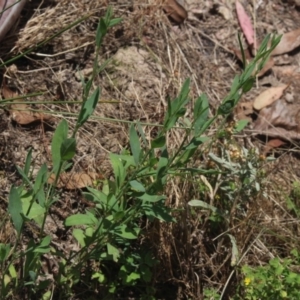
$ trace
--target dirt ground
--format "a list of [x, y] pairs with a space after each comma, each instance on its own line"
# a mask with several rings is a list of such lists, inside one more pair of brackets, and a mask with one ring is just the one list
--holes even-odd
[[[49, 112], [55, 117], [54, 122], [42, 126], [38, 123], [21, 125], [14, 121], [7, 108], [2, 106], [0, 121], [0, 206], [2, 211], [6, 211], [8, 194], [11, 184], [21, 183], [14, 165], [23, 167], [27, 152], [31, 146], [36, 169], [43, 163], [51, 164], [50, 147], [54, 129], [63, 116], [74, 127], [82, 94], [81, 78], [90, 75], [95, 52], [95, 34], [98, 18], [104, 15], [108, 4], [114, 8], [114, 16], [123, 18], [122, 23], [109, 31], [101, 48], [100, 63], [111, 57], [111, 62], [92, 85], [101, 87], [101, 100], [92, 119], [79, 131], [77, 152], [73, 170], [100, 174], [105, 177], [112, 175], [108, 156], [109, 152], [119, 153], [128, 143], [128, 121], [139, 120], [144, 126], [149, 137], [157, 124], [161, 123], [167, 106], [167, 98], [176, 96], [186, 78], [191, 78], [191, 99], [205, 92], [208, 97], [212, 115], [229, 91], [234, 75], [241, 73], [241, 65], [231, 49], [239, 47], [237, 35], [241, 32], [235, 10], [235, 1], [231, 0], [186, 0], [181, 2], [189, 16], [183, 23], [179, 24], [170, 19], [156, 0], [137, 1], [73, 0], [32, 0], [27, 3], [17, 26], [0, 44], [0, 60], [6, 61], [43, 42], [67, 26], [89, 13], [90, 17], [45, 43], [28, 54], [4, 67], [0, 78], [13, 91], [20, 95], [41, 93], [30, 98], [32, 108]], [[192, 223], [189, 256], [181, 246], [182, 240], [174, 240], [181, 228], [169, 228], [164, 244], [169, 246], [157, 250], [165, 262], [157, 273], [157, 278], [170, 294], [164, 299], [198, 299], [204, 284], [220, 289], [228, 278], [228, 255], [223, 244], [214, 244], [209, 235], [203, 236], [200, 224]], [[278, 232], [277, 236], [272, 235], [263, 237], [265, 244], [274, 245], [273, 251], [257, 246], [247, 257], [247, 261], [256, 260], [266, 261], [276, 254], [284, 254], [284, 244], [299, 245], [298, 224], [282, 225], [288, 223], [291, 214], [284, 209], [282, 189], [287, 196], [291, 191], [293, 182], [299, 180], [300, 172], [298, 141], [294, 141], [275, 151], [276, 159], [273, 163], [266, 163], [268, 171], [266, 175], [270, 196], [268, 202], [253, 203], [248, 213], [260, 211], [259, 224], [271, 224], [269, 229]], [[291, 1], [242, 1], [250, 16], [256, 19], [254, 23], [257, 39], [263, 39], [267, 33], [284, 33], [300, 28], [300, 9]], [[279, 82], [289, 84], [294, 103], [300, 103], [298, 76], [282, 75], [275, 67], [257, 81], [253, 89], [242, 99], [243, 103], [250, 101], [263, 90]], [[53, 212], [54, 218], [60, 223], [66, 215], [86, 207], [78, 191], [66, 191]], [[255, 145], [263, 153], [266, 139], [252, 135], [251, 121], [246, 130], [235, 139], [243, 145]], [[275, 66], [292, 66], [300, 72], [300, 53], [298, 48], [290, 53], [275, 58]], [[10, 240], [9, 228], [2, 228], [1, 243]], [[245, 232], [234, 231], [240, 246], [245, 242]], [[249, 237], [258, 232], [254, 227]], [[193, 273], [202, 274], [198, 280]], [[172, 205], [179, 204], [177, 199]], [[57, 233], [56, 240], [61, 239]]]

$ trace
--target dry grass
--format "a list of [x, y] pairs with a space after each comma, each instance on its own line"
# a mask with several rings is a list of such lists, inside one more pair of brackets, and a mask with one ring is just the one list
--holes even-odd
[[[138, 119], [145, 125], [146, 136], [152, 137], [157, 129], [153, 124], [159, 124], [162, 120], [167, 104], [167, 97], [174, 98], [187, 76], [192, 79], [191, 99], [202, 93], [207, 93], [213, 113], [230, 88], [231, 81], [241, 69], [228, 49], [236, 44], [238, 25], [235, 17], [226, 21], [213, 5], [203, 9], [203, 13], [191, 15], [187, 23], [179, 27], [172, 25], [154, 0], [125, 2], [116, 0], [108, 3], [113, 6], [115, 16], [124, 18], [122, 24], [110, 31], [104, 42], [101, 55], [101, 62], [108, 58], [113, 58], [112, 63], [94, 82], [94, 86], [100, 86], [102, 90], [101, 100], [111, 103], [100, 103], [93, 118], [79, 133], [76, 168], [100, 173], [109, 177], [111, 172], [108, 156], [109, 151], [117, 153], [128, 144], [128, 122]], [[246, 205], [242, 213], [237, 212], [235, 207], [230, 212], [230, 217], [214, 226], [206, 211], [192, 211], [186, 203], [192, 199], [200, 199], [220, 207], [226, 207], [222, 199], [211, 199], [203, 181], [195, 176], [172, 180], [169, 184], [167, 205], [181, 210], [176, 215], [177, 223], [165, 224], [158, 222], [148, 228], [146, 238], [154, 247], [157, 255], [161, 260], [155, 275], [155, 285], [158, 289], [158, 298], [171, 299], [202, 299], [204, 287], [213, 287], [222, 292], [226, 286], [225, 299], [233, 295], [241, 278], [238, 269], [227, 283], [233, 269], [231, 265], [231, 243], [226, 232], [235, 237], [240, 252], [241, 264], [262, 265], [274, 256], [287, 257], [292, 248], [299, 248], [299, 219], [287, 206], [286, 199], [294, 192], [293, 183], [299, 181], [299, 149], [294, 144], [290, 149], [284, 149], [277, 154], [278, 158], [273, 162], [262, 162], [261, 167], [266, 173], [262, 181], [262, 190], [253, 198], [236, 200]], [[107, 1], [98, 0], [90, 1], [77, 0], [71, 1], [34, 1], [27, 4], [16, 34], [7, 37], [7, 43], [0, 45], [0, 55], [2, 59], [12, 57], [42, 42], [82, 17], [89, 15], [87, 19], [43, 45], [5, 69], [3, 78], [20, 94], [43, 92], [40, 96], [32, 97], [32, 101], [45, 101], [36, 108], [56, 113], [57, 121], [63, 116], [72, 124], [79, 106], [75, 101], [81, 99], [82, 88], [77, 71], [84, 75], [90, 72], [94, 55], [95, 30], [99, 16], [103, 16], [107, 6]], [[18, 179], [14, 172], [13, 163], [22, 166], [29, 146], [33, 146], [35, 162], [37, 167], [44, 162], [50, 163], [49, 148], [53, 130], [34, 126], [27, 128], [12, 124], [3, 110], [1, 116], [3, 122], [1, 137], [1, 215], [6, 216], [7, 195], [10, 185], [17, 183]], [[257, 35], [264, 36], [269, 29], [284, 30], [296, 28], [294, 13], [279, 1], [267, 1], [257, 15]], [[57, 211], [74, 212], [75, 203], [80, 202], [78, 194], [67, 193], [64, 199], [70, 199], [66, 204], [61, 201], [57, 204]], [[262, 149], [261, 142], [246, 134], [242, 137], [231, 137], [234, 142], [249, 149], [254, 146]], [[168, 138], [168, 144], [175, 148], [182, 142], [180, 132], [174, 130]], [[5, 244], [11, 237], [10, 223], [1, 227], [0, 242]], [[195, 159], [194, 167], [205, 167], [209, 158], [205, 155]], [[220, 183], [220, 176], [207, 176], [213, 190]], [[57, 99], [74, 102], [66, 104], [56, 104]], [[293, 59], [299, 59], [299, 53], [293, 53]], [[212, 128], [208, 135], [213, 135], [217, 128]], [[252, 93], [256, 93], [262, 87], [258, 85]], [[81, 203], [75, 208], [79, 210], [85, 205]], [[56, 218], [62, 219], [63, 213]]]

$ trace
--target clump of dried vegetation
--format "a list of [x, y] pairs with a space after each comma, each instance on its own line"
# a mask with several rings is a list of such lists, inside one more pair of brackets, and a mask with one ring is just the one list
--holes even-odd
[[[232, 44], [238, 47], [236, 21], [228, 21], [221, 4], [208, 1], [201, 9], [192, 1], [188, 1], [192, 12], [185, 24], [174, 26], [159, 1], [109, 1], [114, 15], [104, 1], [31, 1], [26, 5], [19, 26], [19, 34], [11, 34], [0, 46], [2, 93], [0, 149], [1, 160], [0, 295], [1, 299], [235, 299], [299, 299], [299, 172], [298, 146], [295, 141], [284, 140], [284, 148], [275, 152], [262, 129], [259, 138], [251, 132], [251, 121], [256, 117], [253, 109], [246, 113], [248, 102], [276, 77], [276, 72], [268, 74], [266, 82], [255, 81], [254, 72], [260, 72], [271, 51], [280, 40], [269, 36], [257, 51], [252, 61], [240, 67], [231, 51]], [[261, 8], [261, 17], [265, 22], [257, 34], [262, 38], [268, 33], [266, 24], [277, 17], [286, 31], [291, 30], [289, 9], [276, 10], [282, 2], [273, 1]], [[290, 83], [295, 98], [298, 86]], [[243, 118], [236, 118], [241, 109]]]

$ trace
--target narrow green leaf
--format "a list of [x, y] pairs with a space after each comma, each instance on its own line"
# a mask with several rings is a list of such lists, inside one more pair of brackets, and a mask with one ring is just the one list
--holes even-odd
[[60, 150], [64, 140], [67, 139], [68, 133], [68, 124], [66, 120], [64, 118], [59, 124], [57, 127], [53, 136], [51, 147], [52, 157], [53, 166], [55, 167], [59, 165], [61, 161], [61, 154]]
[[111, 20], [110, 19], [108, 26], [109, 28], [114, 26], [120, 23], [121, 21], [122, 23], [122, 18], [116, 18]]
[[189, 160], [195, 153], [198, 147], [193, 147], [192, 149], [191, 145], [189, 145], [190, 147], [184, 151], [183, 155], [181, 156], [179, 160], [177, 160], [175, 164], [177, 167], [181, 167], [186, 164], [187, 164]]
[[108, 24], [112, 17], [113, 13], [113, 8], [110, 6], [108, 6], [108, 7], [105, 14], [104, 19], [105, 23]]
[[85, 245], [85, 235], [82, 229], [75, 228], [72, 233], [74, 237], [79, 243], [81, 246], [82, 247], [86, 246]]
[[189, 205], [195, 207], [202, 207], [202, 208], [210, 210], [215, 213], [217, 212], [217, 208], [201, 200], [192, 200], [188, 202]]
[[250, 120], [239, 120], [236, 125], [235, 129], [234, 130], [235, 133], [239, 133], [240, 132], [248, 125], [249, 121]]
[[137, 129], [142, 139], [144, 146], [147, 147], [149, 146], [147, 140], [143, 129], [140, 123], [141, 122], [137, 122]]
[[151, 149], [159, 148], [163, 148], [161, 147], [165, 146], [166, 142], [166, 140], [165, 136], [159, 136], [159, 137], [151, 141]]
[[79, 114], [76, 126], [78, 128], [82, 126], [88, 119], [92, 114], [97, 105], [100, 95], [100, 90], [98, 86], [96, 89], [90, 97], [84, 102], [83, 102], [80, 113]]
[[166, 198], [166, 196], [162, 195], [150, 195], [146, 193], [142, 194], [142, 195], [137, 197], [138, 199], [148, 202], [153, 202], [153, 203], [167, 199]]
[[85, 214], [76, 214], [68, 217], [67, 218], [64, 223], [65, 223], [65, 226], [69, 226], [84, 225], [93, 225], [97, 223], [97, 220], [94, 216], [94, 218], [89, 215]]
[[237, 245], [236, 240], [234, 236], [230, 234], [226, 234], [229, 236], [232, 246], [232, 249], [231, 264], [232, 267], [236, 266], [236, 265], [239, 260], [239, 254]]
[[251, 77], [243, 84], [242, 89], [244, 93], [246, 93], [252, 89], [255, 79], [254, 77]]
[[[167, 168], [169, 161], [168, 157], [162, 155], [159, 159], [157, 167], [156, 179], [159, 180], [161, 180], [167, 173]], [[162, 152], [167, 154], [165, 155], [169, 155], [168, 154], [166, 149]]]
[[221, 216], [224, 216], [224, 213], [218, 209], [216, 207], [209, 204], [201, 200], [192, 200], [188, 202], [189, 205], [193, 207], [201, 207], [201, 208], [209, 210]]
[[17, 169], [19, 174], [20, 174], [23, 180], [23, 182], [24, 182], [30, 186], [32, 186], [32, 184], [30, 180], [25, 173], [20, 167], [16, 166]]
[[110, 153], [110, 158], [114, 173], [115, 178], [115, 182], [118, 189], [120, 188], [124, 181], [126, 176], [125, 169], [123, 165], [121, 157], [119, 155], [112, 153]]
[[47, 236], [43, 238], [39, 246], [39, 247], [44, 248], [42, 247], [47, 247], [49, 246], [51, 241], [51, 238], [48, 234]]
[[189, 93], [190, 83], [190, 78], [187, 78], [184, 83], [181, 90], [179, 97], [180, 101], [180, 107], [182, 107], [184, 105]]
[[137, 166], [139, 162], [141, 157], [141, 147], [138, 135], [135, 129], [133, 123], [130, 128], [130, 143], [131, 151], [135, 162]]
[[240, 76], [238, 75], [237, 74], [234, 78], [233, 83], [232, 81], [231, 87], [230, 94], [235, 94], [238, 90], [238, 89], [240, 82]]
[[254, 73], [256, 66], [255, 62], [251, 62], [247, 67], [245, 71], [243, 73], [241, 77], [241, 82], [242, 80], [243, 85], [249, 80], [247, 79], [253, 78], [252, 74]]
[[107, 32], [108, 27], [107, 26], [105, 20], [101, 18], [98, 24], [96, 35], [96, 45], [98, 49], [101, 46], [103, 39]]
[[9, 254], [11, 248], [9, 244], [6, 244], [0, 243], [0, 261], [1, 263], [5, 261], [7, 258]]
[[61, 159], [62, 161], [66, 161], [70, 160], [74, 157], [76, 150], [76, 142], [75, 138], [68, 138], [64, 140], [61, 146], [60, 151]]
[[197, 148], [205, 142], [209, 141], [210, 139], [210, 138], [205, 136], [202, 136], [198, 137], [194, 137], [186, 147], [184, 147], [184, 150], [187, 150]]
[[132, 187], [133, 190], [140, 192], [145, 192], [145, 188], [141, 183], [136, 180], [133, 180], [129, 182], [131, 187]]
[[174, 126], [177, 121], [179, 117], [181, 117], [185, 114], [186, 110], [184, 107], [188, 102], [189, 101], [188, 96], [189, 92], [190, 80], [189, 77], [184, 83], [180, 93], [179, 96], [174, 101], [170, 101], [170, 99], [168, 99], [168, 109], [165, 118], [164, 122], [164, 126], [165, 130], [169, 130], [170, 129]]
[[204, 94], [202, 94], [196, 101], [194, 107], [194, 135], [197, 136], [202, 132], [202, 127], [205, 123], [207, 121], [209, 110], [209, 105], [207, 96]]
[[44, 186], [47, 182], [48, 178], [48, 170], [46, 164], [43, 164], [38, 172], [34, 183], [34, 187], [33, 188], [40, 205], [43, 207], [45, 206], [45, 199]]
[[23, 213], [21, 198], [19, 193], [17, 189], [13, 186], [12, 186], [10, 190], [9, 199], [8, 210], [10, 214], [15, 228], [19, 236], [21, 233], [21, 231], [23, 223], [23, 219], [21, 214]]

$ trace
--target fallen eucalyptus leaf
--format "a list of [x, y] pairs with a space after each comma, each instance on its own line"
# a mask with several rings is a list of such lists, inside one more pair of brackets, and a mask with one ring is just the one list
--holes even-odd
[[272, 87], [262, 92], [254, 101], [253, 105], [254, 109], [259, 110], [270, 105], [277, 100], [282, 96], [284, 91], [286, 90], [289, 85], [281, 85], [283, 86], [273, 87]]

